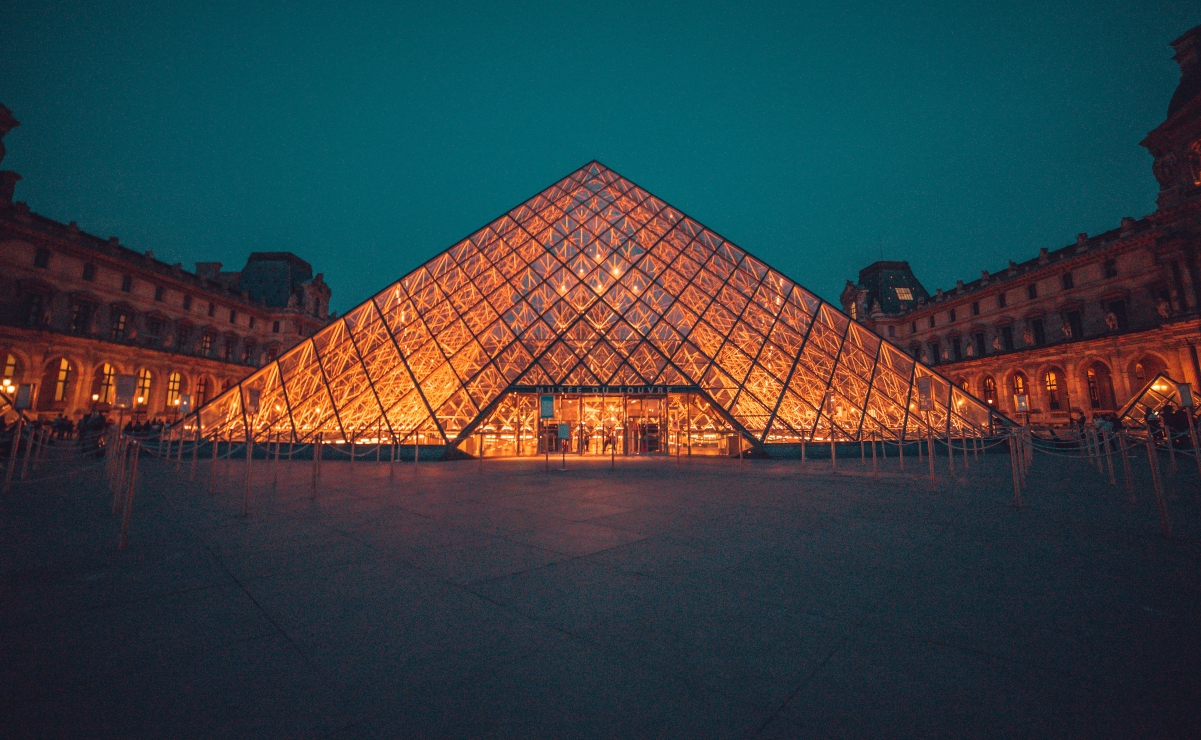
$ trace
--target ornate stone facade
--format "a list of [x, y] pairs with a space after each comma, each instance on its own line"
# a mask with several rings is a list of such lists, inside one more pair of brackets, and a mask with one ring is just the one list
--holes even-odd
[[[845, 310], [872, 329], [904, 346], [914, 357], [932, 364], [962, 387], [1012, 417], [1037, 424], [1065, 425], [1070, 416], [1116, 410], [1160, 370], [1201, 389], [1201, 364], [1198, 360], [1201, 326], [1198, 256], [1201, 238], [1201, 26], [1172, 42], [1183, 75], [1164, 122], [1141, 142], [1155, 158], [1154, 173], [1160, 185], [1157, 211], [1143, 218], [1123, 218], [1119, 227], [1093, 238], [1081, 233], [1075, 243], [993, 272], [983, 271], [979, 279], [928, 296], [906, 263], [878, 263], [862, 270], [858, 284], [849, 281], [840, 298]], [[1029, 412], [1018, 412], [1014, 402], [1018, 394], [1028, 395]], [[899, 289], [913, 300], [898, 300]]]
[[[252, 253], [241, 272], [221, 272], [221, 263], [198, 263], [196, 273], [123, 247], [115, 236], [105, 240], [81, 231], [74, 223], [63, 224], [33, 213], [25, 203], [13, 203], [11, 185], [21, 178], [14, 172], [0, 172], [0, 215], [0, 362], [0, 385], [32, 384], [35, 416], [76, 415], [108, 408], [114, 399], [116, 375], [138, 376], [138, 411], [145, 416], [174, 415], [184, 394], [198, 406], [327, 324], [330, 289], [305, 261], [289, 253]], [[0, 105], [0, 137], [19, 123]]]

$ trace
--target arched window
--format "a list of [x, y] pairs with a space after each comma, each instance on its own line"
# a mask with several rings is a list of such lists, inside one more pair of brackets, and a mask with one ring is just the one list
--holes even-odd
[[115, 368], [107, 363], [103, 363], [95, 369], [92, 384], [93, 403], [112, 405], [115, 400], [115, 379], [116, 375]]
[[14, 393], [18, 380], [18, 362], [15, 355], [9, 353], [6, 357], [2, 378], [0, 378], [0, 383], [5, 393]]
[[1013, 394], [1016, 396], [1025, 395], [1026, 393], [1026, 380], [1023, 374], [1016, 372], [1012, 379]]
[[135, 397], [136, 409], [144, 411], [150, 402], [150, 398], [152, 377], [149, 370], [143, 368], [138, 371]]
[[982, 383], [983, 399], [991, 406], [996, 406], [996, 394], [997, 390], [995, 380], [990, 376], [985, 376]]
[[1051, 370], [1046, 373], [1044, 380], [1047, 393], [1049, 408], [1054, 411], [1061, 409], [1060, 394], [1060, 380], [1059, 375], [1055, 370]]
[[1111, 376], [1108, 367], [1100, 362], [1096, 362], [1086, 370], [1086, 378], [1091, 409], [1110, 409], [1115, 408], [1115, 400]]
[[70, 399], [71, 384], [74, 379], [75, 372], [69, 360], [65, 358], [58, 358], [51, 361], [46, 365], [42, 376], [40, 389], [38, 393], [38, 406], [39, 410], [61, 409]]
[[208, 399], [208, 395], [210, 387], [210, 382], [207, 377], [201, 377], [197, 382], [195, 397], [192, 404], [193, 409], [200, 408]]
[[63, 402], [67, 400], [68, 392], [70, 388], [71, 373], [70, 372], [71, 368], [70, 363], [67, 359], [63, 358], [59, 362], [55, 385], [54, 400], [57, 402]]
[[1144, 355], [1135, 363], [1132, 369], [1132, 374], [1136, 381], [1137, 385], [1141, 386], [1149, 382], [1158, 374], [1166, 370], [1166, 366], [1156, 357], [1152, 355]]
[[173, 410], [179, 405], [183, 388], [183, 380], [180, 372], [171, 372], [168, 377], [166, 401], [169, 410]]

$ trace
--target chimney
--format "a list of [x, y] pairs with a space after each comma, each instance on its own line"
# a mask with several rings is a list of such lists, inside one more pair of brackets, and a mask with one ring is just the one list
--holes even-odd
[[1077, 246], [1082, 246], [1086, 244], [1088, 239], [1088, 235], [1086, 232], [1078, 233], [1076, 241]]
[[1047, 263], [1049, 259], [1049, 253], [1048, 248], [1044, 247], [1039, 249], [1039, 253], [1038, 260], [1040, 265], [1043, 265]]
[[1120, 233], [1123, 235], [1128, 235], [1134, 231], [1136, 222], [1134, 218], [1130, 217], [1123, 217], [1121, 220], [1121, 229]]

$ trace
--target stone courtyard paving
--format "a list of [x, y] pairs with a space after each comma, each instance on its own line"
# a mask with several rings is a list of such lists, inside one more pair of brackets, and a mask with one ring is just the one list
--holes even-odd
[[209, 493], [210, 462], [189, 482], [188, 467], [143, 457], [128, 551], [119, 552], [110, 496], [93, 473], [13, 488], [0, 502], [0, 735], [7, 737], [867, 737], [1196, 736], [1201, 729], [1201, 511], [1197, 470], [1183, 466], [1170, 481], [1172, 538], [1163, 537], [1144, 462], [1136, 468], [1137, 504], [1080, 461], [1036, 457], [1024, 509], [1013, 510], [1008, 455], [992, 455], [952, 482], [940, 458], [936, 490], [921, 476], [888, 474], [875, 481], [856, 459], [830, 475], [829, 462], [693, 460], [568, 461], [568, 472], [543, 471], [543, 460], [400, 464], [390, 482], [387, 464], [328, 462], [314, 494], [308, 462], [281, 463], [277, 486], [269, 464], [256, 460], [250, 518], [240, 517], [244, 461], [216, 462], [215, 496]]

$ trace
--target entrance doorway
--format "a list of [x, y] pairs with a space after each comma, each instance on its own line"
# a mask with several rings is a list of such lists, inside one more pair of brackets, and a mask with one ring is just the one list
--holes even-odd
[[522, 457], [563, 453], [581, 456], [604, 456], [725, 455], [734, 430], [712, 409], [703, 396], [696, 393], [624, 393], [620, 394], [566, 393], [554, 394], [554, 417], [541, 419], [540, 397], [547, 394], [513, 392], [504, 397], [493, 412], [463, 444], [464, 451], [489, 457]]

